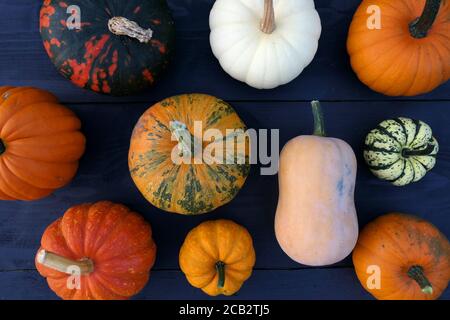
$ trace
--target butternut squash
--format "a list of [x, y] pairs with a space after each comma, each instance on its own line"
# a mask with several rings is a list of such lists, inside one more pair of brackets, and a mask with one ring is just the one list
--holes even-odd
[[280, 158], [279, 185], [279, 199], [275, 221], [275, 231], [278, 242], [285, 253], [294, 260], [302, 264], [313, 266], [320, 266], [333, 264], [342, 260], [351, 253], [356, 244], [358, 236], [358, 221], [354, 201], [354, 197], [357, 163], [355, 155], [351, 147], [344, 141], [339, 139], [326, 137], [321, 107], [319, 101], [312, 101], [315, 124], [314, 136], [300, 136], [293, 139], [283, 148]]

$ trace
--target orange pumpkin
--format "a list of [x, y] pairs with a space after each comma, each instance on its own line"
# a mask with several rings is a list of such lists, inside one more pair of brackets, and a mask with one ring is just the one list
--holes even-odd
[[418, 300], [425, 299], [429, 300], [438, 298], [448, 285], [450, 278], [450, 244], [446, 237], [434, 226], [428, 222], [413, 216], [396, 213], [392, 213], [381, 217], [368, 224], [361, 233], [356, 247], [353, 253], [353, 261], [358, 278], [365, 289], [378, 299], [385, 300]]
[[[191, 215], [207, 213], [231, 201], [243, 186], [250, 171], [248, 139], [245, 133], [246, 127], [233, 108], [225, 102], [215, 97], [202, 94], [186, 94], [168, 98], [154, 105], [145, 112], [136, 125], [132, 135], [129, 153], [129, 167], [131, 175], [137, 187], [148, 201], [160, 209], [170, 212]], [[208, 134], [220, 134], [219, 139]], [[234, 146], [228, 147], [229, 142], [233, 142]]]
[[85, 149], [85, 138], [80, 131], [81, 123], [73, 112], [58, 103], [57, 98], [50, 93], [39, 89], [24, 87], [0, 87], [0, 200], [33, 200], [42, 198], [49, 195], [55, 190], [64, 186], [70, 182], [75, 175], [78, 168], [78, 162]]
[[[375, 91], [391, 96], [412, 96], [427, 93], [444, 83], [450, 78], [450, 15], [450, 1], [432, 0], [364, 0], [357, 10], [350, 27], [347, 46], [353, 68], [360, 80]], [[380, 25], [376, 25], [377, 16], [378, 12]]]
[[149, 273], [155, 261], [156, 246], [152, 238], [152, 231], [150, 225], [140, 216], [122, 205], [105, 201], [92, 204], [82, 204], [67, 210], [63, 217], [57, 220], [48, 227], [42, 236], [41, 247], [36, 256], [36, 266], [40, 274], [46, 278], [49, 286], [61, 299], [78, 300], [99, 300], [126, 299], [138, 293], [146, 284], [149, 278]]
[[239, 291], [244, 282], [251, 276], [256, 258], [255, 252], [251, 235], [245, 228], [229, 220], [217, 220], [204, 222], [189, 232], [180, 250], [179, 259], [180, 267], [190, 284], [211, 296], [216, 296], [221, 294], [229, 296]]

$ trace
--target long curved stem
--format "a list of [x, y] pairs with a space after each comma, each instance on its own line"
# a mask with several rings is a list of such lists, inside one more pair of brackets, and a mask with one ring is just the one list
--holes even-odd
[[77, 261], [71, 260], [53, 253], [49, 252], [45, 250], [41, 250], [37, 256], [37, 262], [51, 269], [64, 273], [69, 274], [73, 274], [74, 271], [82, 275], [86, 275], [92, 273], [94, 270], [94, 265], [93, 261], [89, 259], [85, 259]]
[[426, 3], [423, 12], [421, 16], [415, 20], [411, 22], [409, 27], [410, 33], [414, 38], [420, 39], [426, 37], [428, 32], [432, 26], [435, 21], [439, 11], [441, 4], [442, 0], [426, 0]]
[[273, 0], [263, 0], [265, 1], [264, 6], [264, 13], [263, 18], [261, 22], [261, 29], [264, 33], [271, 34], [276, 29], [275, 18], [275, 14], [274, 9]]
[[315, 100], [311, 102], [314, 119], [314, 131], [313, 135], [318, 136], [325, 137], [326, 133], [324, 121], [322, 109], [319, 101]]
[[433, 292], [432, 284], [429, 281], [424, 274], [424, 269], [420, 266], [412, 266], [408, 271], [408, 276], [417, 282], [421, 289], [423, 293], [428, 294], [432, 294]]

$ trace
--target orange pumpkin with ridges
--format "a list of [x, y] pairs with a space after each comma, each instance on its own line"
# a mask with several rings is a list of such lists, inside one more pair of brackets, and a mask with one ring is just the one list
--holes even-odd
[[0, 200], [36, 200], [49, 195], [55, 190], [64, 186], [72, 180], [78, 168], [78, 162], [85, 149], [85, 136], [80, 132], [81, 122], [72, 111], [58, 103], [57, 98], [47, 91], [28, 87], [0, 87]]
[[432, 0], [363, 0], [355, 14], [349, 30], [347, 46], [353, 68], [360, 80], [372, 89], [389, 96], [412, 96], [427, 93], [444, 83], [450, 78], [450, 15], [450, 1]]
[[156, 254], [156, 246], [152, 238], [152, 231], [150, 225], [140, 216], [122, 205], [105, 201], [92, 204], [82, 204], [67, 210], [63, 217], [57, 220], [48, 227], [42, 236], [41, 247], [36, 256], [36, 266], [40, 274], [46, 278], [49, 286], [61, 299], [74, 300], [107, 300], [126, 299], [138, 293], [146, 284], [149, 278], [149, 273], [154, 263]]
[[378, 299], [383, 300], [428, 300], [437, 299], [447, 287], [450, 279], [450, 245], [448, 240], [435, 226], [424, 220], [413, 216], [396, 213], [392, 213], [380, 217], [367, 225], [361, 233], [353, 254], [353, 261], [358, 278], [365, 289]]

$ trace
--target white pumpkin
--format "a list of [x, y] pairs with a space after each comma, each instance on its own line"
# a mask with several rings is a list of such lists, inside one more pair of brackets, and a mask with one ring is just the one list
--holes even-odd
[[213, 53], [219, 61], [223, 69], [234, 78], [258, 89], [271, 89], [289, 82], [299, 76], [305, 67], [311, 63], [317, 51], [321, 30], [321, 22], [313, 0], [217, 0], [214, 5], [210, 14], [210, 26], [211, 30], [210, 41]]

